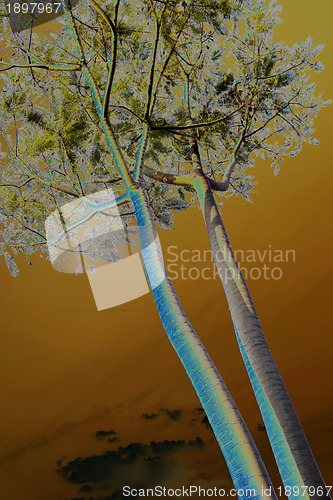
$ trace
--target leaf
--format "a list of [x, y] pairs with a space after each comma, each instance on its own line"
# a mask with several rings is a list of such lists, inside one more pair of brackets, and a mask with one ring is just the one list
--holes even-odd
[[323, 71], [325, 68], [324, 64], [319, 61], [316, 61], [314, 65], [314, 71], [318, 73]]
[[310, 143], [316, 145], [320, 145], [320, 141], [316, 138], [311, 137], [308, 139]]

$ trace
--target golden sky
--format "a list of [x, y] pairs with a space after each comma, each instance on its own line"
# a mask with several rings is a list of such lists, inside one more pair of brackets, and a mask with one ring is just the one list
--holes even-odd
[[[97, 312], [87, 277], [60, 274], [54, 271], [48, 261], [35, 256], [30, 267], [21, 259], [21, 276], [12, 279], [3, 263], [0, 267], [1, 286], [1, 344], [0, 375], [2, 410], [0, 415], [1, 443], [1, 497], [5, 500], [50, 500], [110, 498], [110, 485], [117, 489], [122, 481], [148, 480], [153, 477], [172, 488], [186, 480], [194, 484], [232, 487], [223, 459], [210, 431], [205, 424], [198, 400], [160, 324], [151, 294], [113, 309]], [[237, 198], [226, 200], [221, 211], [233, 248], [245, 251], [294, 250], [296, 259], [280, 264], [283, 274], [280, 280], [249, 279], [248, 283], [269, 344], [327, 484], [333, 484], [332, 433], [333, 402], [331, 369], [333, 340], [330, 333], [332, 320], [332, 270], [331, 245], [332, 159], [331, 152], [332, 110], [331, 106], [321, 111], [315, 125], [319, 146], [306, 145], [299, 156], [285, 160], [279, 174], [276, 178], [268, 163], [258, 161], [254, 173], [258, 182], [252, 204]], [[222, 288], [218, 279], [178, 280], [174, 282], [185, 310], [227, 384], [251, 431], [275, 483], [280, 484], [265, 432], [257, 429], [261, 419], [238, 349]], [[329, 0], [283, 0], [282, 25], [276, 29], [276, 39], [285, 39], [290, 45], [311, 34], [317, 43], [327, 44], [320, 58], [326, 67], [325, 72], [314, 76], [325, 99], [332, 98], [333, 54], [333, 3]], [[175, 230], [159, 231], [166, 264], [170, 266], [168, 246], [175, 245], [180, 251], [210, 248], [200, 212], [194, 208], [175, 216]], [[144, 459], [155, 455], [151, 441], [157, 441], [164, 467]], [[131, 443], [137, 443], [135, 450], [138, 460], [121, 468], [119, 463], [128, 457]], [[88, 483], [109, 488], [90, 494]], [[78, 457], [82, 459], [78, 468], [66, 465]], [[114, 468], [103, 475], [104, 460]], [[87, 470], [85, 483], [82, 478]]]

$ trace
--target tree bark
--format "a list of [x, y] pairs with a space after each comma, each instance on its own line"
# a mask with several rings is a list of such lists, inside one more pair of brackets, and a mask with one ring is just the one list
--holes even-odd
[[[325, 485], [295, 411], [267, 343], [250, 294], [243, 276], [233, 254], [224, 225], [222, 220], [211, 189], [205, 176], [197, 171], [194, 182], [208, 234], [213, 255], [226, 295], [234, 326], [238, 343], [265, 425], [268, 435], [285, 488], [290, 487], [295, 488], [294, 493], [299, 487], [299, 495], [294, 494], [293, 498], [327, 498]], [[315, 488], [315, 494], [309, 496], [305, 486]]]
[[[106, 138], [119, 172], [126, 186], [128, 194], [133, 204], [140, 233], [141, 248], [145, 270], [163, 326], [191, 381], [202, 405], [227, 463], [239, 499], [267, 499], [264, 490], [272, 492], [268, 497], [276, 500], [276, 496], [261, 457], [249, 432], [219, 373], [186, 317], [172, 284], [166, 272], [163, 261], [156, 242], [156, 230], [147, 201], [142, 190], [134, 180], [123, 157], [122, 151], [112, 128], [107, 112], [102, 104], [97, 87], [88, 68], [84, 66], [83, 73], [90, 87]], [[255, 492], [249, 495], [248, 490]]]
[[[170, 279], [167, 275], [161, 255], [155, 242], [156, 230], [147, 201], [141, 189], [137, 188], [131, 190], [130, 195], [135, 209], [137, 220], [140, 230], [140, 239], [145, 270], [163, 326], [192, 383], [210, 423], [219, 445], [224, 455], [236, 490], [240, 499], [251, 498], [255, 499], [266, 498], [263, 494], [263, 488], [269, 488], [271, 492], [270, 498], [276, 498], [273, 488], [262, 460], [250, 434], [225, 384], [200, 340], [197, 336], [183, 310]], [[251, 494], [244, 489], [252, 489], [256, 492]], [[159, 279], [163, 275], [163, 282]]]

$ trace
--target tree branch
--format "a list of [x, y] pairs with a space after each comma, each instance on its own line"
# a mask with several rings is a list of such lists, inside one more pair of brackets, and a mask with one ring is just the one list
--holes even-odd
[[207, 122], [192, 123], [184, 125], [155, 125], [151, 123], [150, 126], [151, 130], [164, 130], [168, 131], [177, 130], [189, 130], [193, 129], [198, 128], [208, 127], [216, 125], [226, 120], [238, 112], [245, 107], [248, 103], [244, 103], [228, 114], [223, 116], [220, 118]]
[[238, 151], [241, 145], [244, 140], [245, 134], [249, 124], [249, 118], [250, 102], [249, 104], [246, 113], [244, 126], [233, 151], [230, 157], [230, 161], [223, 175], [222, 182], [218, 182], [212, 179], [211, 185], [213, 184], [215, 190], [221, 191], [225, 191], [229, 188], [231, 176], [235, 167], [237, 162], [236, 157]]
[[[133, 188], [134, 181], [130, 173], [121, 149], [109, 119], [108, 112], [104, 113], [104, 107], [99, 92], [98, 87], [88, 66], [86, 61], [83, 62], [82, 72], [90, 88], [95, 105], [107, 140], [119, 172], [122, 177], [128, 191]], [[67, 10], [67, 14], [70, 20], [70, 25], [75, 35], [76, 43], [82, 48], [77, 32], [75, 32], [75, 26], [73, 22], [73, 18], [71, 12]], [[100, 13], [103, 17], [104, 10]], [[94, 0], [88, 0], [95, 4]], [[98, 4], [95, 5], [99, 7]]]
[[[101, 15], [106, 22], [113, 36], [113, 42], [112, 51], [111, 62], [107, 78], [106, 86], [104, 92], [102, 110], [103, 118], [106, 119], [108, 113], [111, 91], [115, 72], [116, 64], [117, 40], [117, 32], [115, 23], [111, 19], [108, 15], [98, 4], [95, 0], [89, 0], [94, 9]], [[117, 16], [119, 5], [119, 0], [118, 0], [115, 7], [115, 20]]]
[[[14, 64], [2, 69], [0, 69], [0, 72], [7, 71], [13, 68], [34, 68], [45, 69], [51, 71], [79, 71], [82, 69], [81, 65], [67, 65], [59, 66], [55, 65], [37, 64]], [[0, 63], [3, 64], [5, 63]]]
[[[154, 13], [156, 24], [156, 31], [154, 39], [152, 55], [151, 59], [149, 79], [146, 104], [145, 110], [145, 114], [144, 116], [146, 121], [148, 121], [150, 117], [151, 110], [151, 106], [153, 87], [155, 68], [157, 53], [158, 46], [160, 35], [160, 22], [156, 13], [152, 0], [150, 0], [151, 7]], [[163, 8], [161, 18], [166, 7], [166, 4]]]
[[172, 44], [171, 49], [164, 63], [158, 78], [156, 82], [154, 87], [152, 104], [151, 108], [152, 110], [156, 102], [157, 94], [160, 82], [173, 54], [176, 47], [176, 45], [182, 32], [186, 25], [187, 19], [188, 21], [188, 16], [187, 16], [181, 28], [177, 34], [176, 40], [173, 41], [173, 46]]
[[188, 186], [192, 187], [194, 180], [194, 176], [190, 174], [181, 175], [177, 175], [154, 170], [154, 169], [147, 166], [143, 166], [142, 169], [143, 174], [159, 182], [169, 184], [184, 186]]
[[143, 128], [140, 142], [136, 158], [133, 177], [135, 181], [138, 181], [141, 177], [142, 173], [142, 169], [146, 151], [148, 145], [149, 135], [149, 128], [147, 124], [144, 124]]

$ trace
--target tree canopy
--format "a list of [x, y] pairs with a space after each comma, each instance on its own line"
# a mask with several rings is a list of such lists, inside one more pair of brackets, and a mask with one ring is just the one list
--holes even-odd
[[[136, 179], [148, 198], [155, 220], [163, 226], [172, 226], [172, 211], [184, 209], [196, 201], [184, 192], [193, 190], [185, 178], [193, 172], [189, 144], [194, 137], [199, 146], [204, 173], [221, 201], [228, 195], [244, 196], [247, 200], [256, 182], [249, 172], [257, 157], [268, 160], [277, 174], [284, 157], [299, 154], [304, 142], [319, 143], [313, 136], [313, 123], [321, 107], [329, 103], [316, 94], [315, 83], [310, 81], [311, 72], [324, 70], [317, 58], [323, 46], [314, 46], [311, 37], [291, 47], [273, 39], [274, 28], [279, 21], [280, 8], [275, 1], [261, 2], [254, 0], [193, 0], [173, 1], [154, 0], [103, 2], [84, 0], [76, 8], [54, 21], [50, 34], [34, 28], [13, 34], [5, 16], [1, 19], [2, 38], [0, 114], [1, 154], [0, 208], [1, 234], [0, 249], [12, 274], [18, 274], [14, 256], [20, 251], [28, 255], [38, 250], [46, 252], [44, 221], [49, 214], [69, 201], [111, 185], [118, 197], [127, 191], [110, 150], [96, 104], [96, 95], [100, 99], [111, 123], [116, 140], [132, 172], [136, 175], [135, 159], [142, 143], [144, 157], [143, 174]], [[119, 208], [125, 218], [133, 216], [128, 200]], [[140, 142], [144, 133], [149, 133], [148, 143]]]

